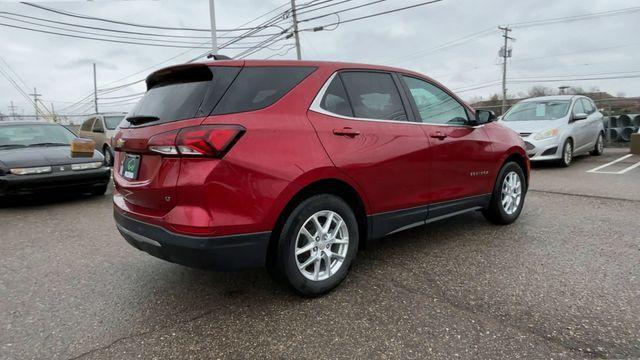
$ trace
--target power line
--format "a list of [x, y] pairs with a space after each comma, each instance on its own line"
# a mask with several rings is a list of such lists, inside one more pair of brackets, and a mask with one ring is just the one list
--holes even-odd
[[4, 18], [10, 20], [20, 23], [24, 23], [42, 27], [46, 29], [54, 29], [66, 31], [74, 33], [105, 37], [117, 39], [124, 39], [141, 40], [158, 42], [170, 44], [202, 45], [201, 42], [186, 41], [166, 40], [132, 36], [104, 34], [93, 32], [71, 29], [52, 25], [47, 25], [34, 22], [26, 20], [20, 20], [4, 15], [0, 15], [0, 18]]
[[[627, 8], [602, 12], [585, 14], [580, 15], [557, 18], [533, 20], [525, 22], [510, 23], [512, 27], [519, 28], [523, 28], [535, 26], [551, 24], [551, 21], [558, 22], [562, 20], [575, 21], [591, 19], [591, 18], [622, 15], [632, 12], [640, 11], [640, 7], [634, 7], [630, 8]], [[478, 32], [470, 34], [435, 47], [430, 49], [421, 50], [403, 57], [397, 60], [394, 60], [395, 63], [408, 61], [442, 50], [456, 46], [462, 45], [476, 39], [493, 33], [495, 26]], [[516, 59], [511, 62], [517, 62], [522, 61]]]
[[440, 2], [444, 0], [431, 0], [433, 1], [428, 1], [404, 7], [394, 9], [382, 12], [372, 14], [355, 18], [344, 20], [339, 20], [339, 21], [327, 24], [317, 27], [302, 29], [299, 31], [315, 31], [322, 30], [321, 28], [327, 27], [329, 26], [340, 25], [348, 23], [366, 19], [388, 14], [401, 11]]
[[[56, 9], [44, 6], [26, 2], [22, 2], [22, 4], [38, 8], [47, 11], [71, 17], [104, 22], [116, 24], [136, 27], [157, 29], [166, 30], [192, 31], [205, 32], [210, 32], [210, 29], [177, 27], [171, 27], [152, 25], [139, 24], [115, 20], [108, 19], [89, 16]], [[218, 31], [228, 32], [243, 31], [253, 30], [257, 28], [235, 28], [233, 29], [218, 29]]]
[[342, 13], [369, 6], [384, 2], [388, 0], [375, 0], [377, 1], [372, 1], [367, 3], [343, 9], [333, 12], [324, 14], [309, 18], [300, 20], [299, 23], [311, 21]]
[[0, 23], [0, 27], [1, 26], [20, 29], [49, 34], [69, 37], [74, 38], [93, 40], [116, 43], [149, 46], [161, 47], [174, 48], [201, 48], [203, 49], [208, 47], [202, 47], [184, 46], [178, 45], [156, 44], [144, 43], [140, 42], [124, 41], [110, 39], [106, 39], [90, 37], [79, 35], [66, 34], [44, 30], [35, 29], [21, 26], [5, 24], [6, 23]]
[[577, 15], [546, 19], [526, 21], [524, 22], [512, 23], [511, 26], [515, 27], [522, 28], [545, 25], [557, 23], [561, 22], [563, 23], [583, 20], [603, 17], [623, 15], [638, 12], [640, 11], [640, 7], [628, 7], [630, 8], [625, 8], [600, 12]]
[[[173, 60], [196, 49], [194, 48], [189, 48], [189, 49], [160, 62], [114, 81], [104, 84], [105, 85], [110, 85], [121, 81], [149, 70]], [[279, 6], [248, 21], [240, 25], [240, 27], [245, 26], [273, 13], [289, 5], [287, 1]], [[110, 88], [105, 88], [97, 90], [103, 94], [114, 92], [132, 85], [145, 81], [144, 78], [126, 84], [120, 85]], [[263, 36], [270, 36], [268, 35], [262, 35], [255, 32], [250, 33], [248, 32], [232, 38], [241, 40], [245, 38]], [[280, 19], [280, 16], [287, 12], [281, 12], [258, 25], [262, 26], [269, 22]], [[74, 106], [81, 106], [83, 101], [90, 98], [93, 94], [89, 94], [84, 98], [75, 103]], [[188, 62], [192, 62], [209, 53], [207, 52]], [[224, 33], [223, 36], [218, 36], [218, 38], [225, 38]], [[220, 48], [224, 48], [227, 44], [223, 44]], [[202, 43], [202, 45], [206, 44], [208, 41]]]

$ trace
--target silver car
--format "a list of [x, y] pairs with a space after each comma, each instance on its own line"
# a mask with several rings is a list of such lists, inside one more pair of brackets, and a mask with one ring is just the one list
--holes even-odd
[[519, 102], [509, 109], [501, 119], [500, 123], [518, 132], [525, 142], [525, 147], [531, 161], [557, 161], [564, 166], [569, 166], [575, 156], [584, 154], [601, 155], [604, 149], [604, 135], [603, 116], [589, 97], [575, 95], [559, 95], [526, 99]]

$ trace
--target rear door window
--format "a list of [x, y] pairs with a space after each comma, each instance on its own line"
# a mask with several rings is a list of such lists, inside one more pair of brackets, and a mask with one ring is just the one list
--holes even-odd
[[[204, 66], [170, 68], [166, 73], [161, 71], [151, 75], [147, 80], [148, 90], [143, 97], [128, 115], [129, 117], [142, 116], [155, 116], [160, 120], [150, 123], [145, 123], [141, 125], [156, 124], [209, 115], [213, 109], [240, 71], [240, 67], [225, 67], [217, 66], [209, 67]], [[129, 125], [127, 121], [120, 126], [125, 127]]]
[[407, 116], [398, 90], [390, 73], [362, 71], [349, 71], [340, 73], [345, 88], [351, 103], [353, 111], [355, 117], [369, 119], [407, 121]]
[[236, 79], [213, 112], [216, 115], [252, 111], [258, 110], [272, 105], [292, 89], [315, 70], [315, 67], [282, 67], [267, 66], [263, 67], [244, 67]]

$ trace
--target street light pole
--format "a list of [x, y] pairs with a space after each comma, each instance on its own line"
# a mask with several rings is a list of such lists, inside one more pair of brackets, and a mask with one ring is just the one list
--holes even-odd
[[209, 0], [210, 13], [211, 31], [212, 53], [213, 54], [217, 54], [218, 52], [217, 35], [216, 31], [215, 14], [214, 0]]

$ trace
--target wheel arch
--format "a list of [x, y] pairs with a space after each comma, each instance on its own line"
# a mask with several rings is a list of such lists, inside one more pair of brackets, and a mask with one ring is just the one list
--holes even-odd
[[[356, 188], [343, 179], [330, 177], [316, 180], [307, 184], [296, 192], [287, 202], [280, 212], [272, 229], [267, 255], [267, 265], [276, 260], [277, 248], [281, 231], [288, 217], [298, 204], [312, 196], [320, 194], [331, 194], [342, 198], [352, 209], [358, 223], [359, 236], [361, 240], [366, 240], [368, 231], [367, 222], [367, 206], [365, 200]], [[360, 241], [360, 247], [365, 246], [366, 241]]]
[[[529, 187], [530, 171], [530, 167], [528, 158], [523, 154], [519, 151], [513, 151], [504, 159], [500, 167], [501, 170], [508, 162], [514, 162], [520, 166], [525, 175], [525, 179], [527, 188]], [[496, 181], [498, 180], [496, 177]]]

